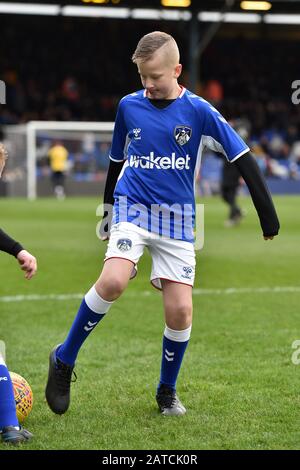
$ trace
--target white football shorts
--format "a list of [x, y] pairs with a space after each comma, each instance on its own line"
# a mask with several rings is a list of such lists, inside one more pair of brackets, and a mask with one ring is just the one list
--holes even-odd
[[132, 223], [126, 222], [121, 222], [111, 226], [110, 237], [105, 257], [105, 261], [111, 258], [120, 258], [132, 261], [134, 265], [131, 277], [131, 279], [137, 275], [137, 264], [144, 251], [147, 246], [152, 258], [152, 269], [150, 279], [154, 287], [161, 289], [161, 280], [164, 279], [179, 283], [193, 286], [194, 282], [196, 261], [194, 248], [193, 244], [185, 241], [163, 237], [139, 227]]

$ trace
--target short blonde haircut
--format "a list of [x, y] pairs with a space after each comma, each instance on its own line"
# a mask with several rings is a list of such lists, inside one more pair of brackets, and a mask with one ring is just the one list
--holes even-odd
[[1, 142], [0, 145], [0, 165], [2, 165], [6, 161], [8, 154], [7, 156], [7, 152], [5, 147]]
[[176, 41], [172, 36], [164, 32], [159, 31], [155, 31], [150, 33], [143, 36], [138, 43], [135, 51], [132, 57], [133, 63], [141, 62], [145, 62], [151, 58], [155, 52], [163, 46], [167, 45], [169, 43], [174, 48], [175, 47], [178, 52], [178, 60], [179, 58], [179, 53]]

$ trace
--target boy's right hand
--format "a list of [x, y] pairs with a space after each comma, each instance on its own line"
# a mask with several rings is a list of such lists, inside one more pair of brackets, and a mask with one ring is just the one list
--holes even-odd
[[111, 220], [107, 211], [105, 211], [104, 214], [103, 218], [101, 222], [100, 228], [100, 232], [99, 234], [102, 241], [106, 241], [109, 240], [109, 236], [111, 224]]

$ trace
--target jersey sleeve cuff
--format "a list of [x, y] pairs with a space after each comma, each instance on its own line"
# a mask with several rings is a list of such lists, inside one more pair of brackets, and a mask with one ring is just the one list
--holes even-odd
[[117, 163], [122, 162], [124, 161], [124, 158], [120, 159], [117, 159], [115, 158], [111, 155], [109, 155], [110, 160], [114, 162], [119, 162]]
[[246, 153], [248, 153], [250, 150], [250, 148], [248, 147], [242, 151], [231, 160], [228, 162], [232, 163], [236, 161], [238, 159], [243, 155]]

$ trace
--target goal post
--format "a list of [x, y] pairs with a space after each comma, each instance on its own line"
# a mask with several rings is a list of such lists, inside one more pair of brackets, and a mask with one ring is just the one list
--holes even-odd
[[[23, 125], [4, 126], [9, 157], [5, 179], [10, 188], [9, 195], [25, 196], [29, 199], [33, 200], [40, 196], [38, 188], [49, 186], [50, 174], [49, 166], [45, 162], [49, 148], [58, 140], [66, 147], [69, 153], [68, 170], [68, 177], [74, 194], [81, 194], [83, 185], [88, 186], [88, 182], [96, 182], [98, 173], [105, 171], [109, 163], [108, 155], [113, 134], [114, 122], [31, 121]], [[80, 181], [86, 181], [80, 185]]]

